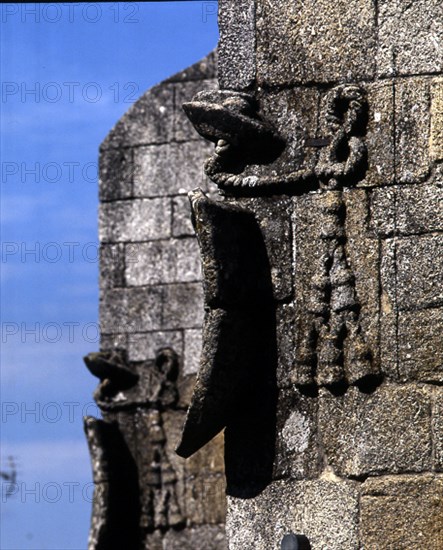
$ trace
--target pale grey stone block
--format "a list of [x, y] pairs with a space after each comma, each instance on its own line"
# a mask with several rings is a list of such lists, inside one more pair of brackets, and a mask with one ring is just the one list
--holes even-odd
[[227, 534], [231, 550], [281, 550], [281, 542], [284, 535], [290, 532], [306, 535], [313, 550], [327, 549], [332, 550], [355, 550], [358, 546], [358, 483], [340, 480], [331, 475], [329, 480], [326, 475], [323, 479], [308, 481], [293, 481], [283, 480], [271, 483], [259, 496], [247, 499], [228, 497]]
[[194, 374], [198, 372], [200, 364], [200, 358], [202, 350], [202, 330], [199, 329], [184, 330], [184, 370], [183, 368], [184, 375]]
[[179, 194], [184, 194], [196, 187], [200, 187], [205, 191], [208, 187], [208, 179], [204, 172], [204, 164], [208, 157], [212, 154], [213, 148], [212, 144], [201, 139], [196, 135], [196, 140], [187, 142], [163, 144], [137, 148], [134, 153], [134, 196], [139, 197], [172, 196]]
[[111, 334], [138, 332], [145, 332], [160, 329], [163, 296], [161, 288], [153, 287], [147, 287], [143, 288], [119, 289], [107, 289], [103, 294], [100, 301], [100, 322], [101, 332]]
[[219, 51], [219, 77], [220, 87], [239, 90], [245, 89], [254, 83], [256, 70], [255, 63], [255, 0], [219, 0], [219, 26], [220, 30]]
[[198, 328], [202, 326], [203, 322], [203, 289], [201, 283], [183, 283], [181, 284], [175, 284], [164, 286], [164, 293], [163, 324], [163, 329]]
[[174, 237], [189, 236], [194, 236], [195, 234], [191, 219], [191, 209], [188, 197], [177, 196], [172, 199], [172, 234]]
[[128, 355], [130, 361], [143, 361], [151, 359], [155, 359], [158, 351], [163, 348], [171, 348], [181, 357], [183, 354], [183, 335], [181, 331], [156, 331], [158, 332], [142, 333], [132, 333], [128, 335]]
[[375, 73], [376, 44], [375, 7], [373, 0], [338, 0], [334, 2], [327, 0], [306, 0], [302, 3], [279, 0], [258, 0], [257, 5], [256, 30], [257, 52], [257, 77], [259, 85], [285, 85], [303, 82], [329, 82], [371, 79]]
[[154, 241], [146, 243], [140, 243], [137, 247], [137, 259], [132, 254], [131, 262], [127, 256], [126, 267], [126, 278], [128, 285], [132, 286], [199, 281], [201, 277], [201, 265], [198, 242], [193, 238]]
[[101, 242], [127, 242], [142, 241], [166, 238], [170, 236], [171, 228], [171, 207], [170, 200], [166, 198], [158, 198], [154, 199], [143, 199], [127, 201], [117, 201], [110, 203], [102, 203], [100, 207], [99, 220], [99, 234]]
[[100, 246], [100, 289], [108, 288], [121, 287], [125, 286], [125, 280], [124, 275], [125, 263], [124, 244], [104, 244]]
[[100, 155], [99, 166], [99, 195], [101, 201], [114, 200], [128, 198], [132, 196], [132, 187], [134, 167], [133, 164], [133, 151], [131, 147], [127, 149], [111, 149], [102, 151]]
[[380, 0], [378, 4], [378, 35], [377, 70], [379, 76], [414, 75], [439, 72], [443, 70], [443, 11], [440, 0], [418, 0], [414, 1], [404, 0]]
[[327, 461], [337, 475], [358, 477], [370, 474], [418, 472], [429, 470], [432, 464], [431, 406], [432, 400], [430, 392], [414, 385], [397, 386], [388, 384], [379, 388], [372, 394], [366, 394], [351, 386], [343, 396], [334, 395], [327, 390], [321, 390], [321, 398], [319, 404], [319, 427]]

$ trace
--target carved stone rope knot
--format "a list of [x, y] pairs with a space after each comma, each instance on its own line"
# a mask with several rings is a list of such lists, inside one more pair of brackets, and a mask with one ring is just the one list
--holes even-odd
[[346, 256], [345, 207], [342, 190], [323, 192], [319, 197], [319, 207], [321, 218], [320, 231], [317, 241], [321, 250], [312, 281], [306, 314], [303, 319], [303, 325], [298, 332], [299, 337], [296, 349], [296, 367], [291, 380], [298, 385], [321, 385], [330, 386], [344, 382], [353, 385], [372, 373], [371, 355], [364, 338], [359, 320], [360, 306], [356, 295], [355, 278]]

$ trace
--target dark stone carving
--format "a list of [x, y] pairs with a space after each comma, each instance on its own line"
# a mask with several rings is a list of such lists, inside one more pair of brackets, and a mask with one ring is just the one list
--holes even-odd
[[[359, 320], [360, 308], [355, 288], [355, 279], [346, 255], [345, 204], [343, 198], [343, 188], [354, 185], [364, 177], [367, 163], [367, 152], [364, 140], [367, 122], [367, 101], [362, 89], [355, 85], [340, 85], [325, 94], [321, 117], [323, 138], [317, 141], [321, 150], [314, 165], [274, 177], [258, 177], [244, 176], [240, 173], [251, 160], [253, 151], [262, 155], [267, 146], [277, 154], [279, 139], [267, 123], [261, 120], [251, 97], [245, 94], [226, 92], [199, 93], [194, 101], [183, 107], [201, 135], [217, 143], [214, 156], [206, 163], [206, 172], [223, 190], [235, 195], [249, 189], [256, 195], [272, 193], [300, 193], [308, 190], [307, 182], [318, 188], [321, 218], [318, 223], [319, 232], [316, 245], [321, 251], [311, 288], [310, 299], [298, 333], [296, 345], [296, 367], [292, 375], [292, 382], [302, 387], [324, 385], [334, 387], [351, 384], [376, 383], [379, 374], [373, 365]], [[249, 286], [248, 267], [245, 263], [246, 254], [243, 259], [230, 257], [224, 266], [235, 265], [237, 277], [231, 276], [219, 289], [217, 285], [225, 274], [217, 271], [220, 262], [211, 264], [211, 273], [206, 266], [205, 280], [207, 304], [213, 307], [216, 300], [215, 292], [229, 293], [225, 288], [245, 285], [247, 291], [232, 293], [231, 305], [239, 302], [238, 296], [246, 296], [251, 293], [250, 304], [262, 302], [263, 293], [253, 294], [254, 285]], [[215, 228], [220, 222], [216, 217], [199, 220], [194, 208], [197, 234], [201, 244], [203, 258], [211, 256], [219, 245], [214, 241], [207, 245], [204, 237], [207, 233], [216, 234]], [[204, 203], [193, 197], [194, 204]], [[254, 247], [250, 238], [249, 250]]]
[[[309, 189], [303, 184], [310, 181], [320, 204], [320, 217], [315, 223], [318, 233], [315, 245], [321, 253], [305, 260], [316, 262], [309, 297], [297, 331], [294, 369], [288, 373], [292, 383], [308, 394], [315, 396], [319, 386], [327, 386], [335, 393], [344, 392], [351, 383], [365, 391], [370, 390], [380, 381], [360, 324], [360, 305], [356, 293], [355, 278], [346, 254], [346, 243], [344, 187], [355, 185], [364, 175], [366, 166], [366, 147], [364, 140], [367, 105], [364, 94], [358, 86], [338, 86], [326, 94], [322, 111], [324, 137], [315, 143], [322, 147], [314, 165], [275, 177], [249, 177], [241, 174], [245, 167], [258, 159], [268, 147], [274, 159], [282, 143], [270, 126], [260, 118], [250, 95], [229, 92], [200, 93], [185, 109], [200, 134], [217, 143], [214, 156], [206, 163], [206, 172], [224, 191], [241, 196], [247, 188], [257, 195], [265, 195], [269, 192], [299, 194]], [[225, 427], [227, 492], [242, 497], [252, 496], [265, 487], [271, 476], [275, 437], [275, 369], [277, 354], [275, 314], [277, 303], [275, 299], [266, 243], [254, 212], [258, 207], [258, 200], [248, 204], [249, 210], [231, 202], [213, 202], [198, 190], [190, 194], [194, 228], [200, 245], [203, 266], [206, 312], [204, 326], [201, 366], [178, 451], [182, 457], [189, 457]]]
[[222, 91], [216, 92], [205, 92], [198, 94], [193, 101], [184, 105], [185, 111], [198, 132], [204, 137], [216, 143], [214, 155], [205, 164], [206, 174], [224, 191], [232, 195], [299, 194], [318, 187], [337, 188], [341, 186], [354, 184], [364, 176], [367, 153], [363, 138], [367, 122], [367, 103], [363, 89], [354, 85], [342, 85], [331, 90], [326, 96], [322, 116], [324, 123], [325, 137], [316, 140], [311, 139], [309, 145], [322, 148], [318, 161], [310, 166], [303, 166], [293, 171], [275, 176], [246, 176], [242, 174], [245, 167], [254, 164], [270, 164], [281, 152], [284, 145], [272, 127], [260, 118], [253, 97], [246, 94]]
[[275, 378], [276, 363], [275, 306], [273, 298], [269, 264], [262, 234], [253, 213], [234, 206], [210, 200], [199, 189], [190, 194], [194, 226], [200, 245], [203, 265], [206, 311], [203, 334], [203, 348], [200, 371], [177, 453], [184, 457], [189, 457], [225, 427], [227, 491], [233, 494], [236, 486], [244, 486], [247, 479], [254, 480], [254, 491], [267, 484], [272, 473], [275, 436], [276, 383]]
[[367, 161], [367, 149], [363, 138], [366, 132], [368, 107], [366, 98], [362, 89], [355, 85], [343, 85], [335, 88], [326, 94], [321, 115], [321, 120], [324, 126], [323, 131], [330, 141], [327, 146], [321, 150], [318, 162], [315, 167], [315, 174], [323, 187], [331, 189], [354, 185], [364, 177]]
[[158, 352], [156, 360], [129, 364], [124, 353], [119, 351], [91, 353], [84, 359], [89, 370], [101, 380], [94, 397], [103, 412], [103, 421], [91, 417], [85, 418], [85, 429], [90, 449], [96, 486], [89, 549], [135, 548], [143, 547], [143, 539], [156, 529], [165, 530], [182, 526], [184, 522], [177, 499], [175, 487], [177, 479], [166, 453], [166, 437], [163, 427], [162, 412], [177, 405], [178, 397], [176, 382], [178, 371], [178, 357], [172, 349], [166, 348]]

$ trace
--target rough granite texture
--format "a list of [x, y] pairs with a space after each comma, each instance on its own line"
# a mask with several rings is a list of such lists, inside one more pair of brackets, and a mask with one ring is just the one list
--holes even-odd
[[[166, 436], [165, 446], [168, 460], [174, 476], [178, 504], [185, 523], [177, 527], [145, 533], [141, 546], [147, 550], [228, 550], [224, 528], [226, 502], [222, 436], [187, 461], [177, 456], [175, 452], [200, 360], [203, 313], [203, 295], [198, 247], [192, 227], [187, 192], [197, 186], [209, 191], [215, 188], [204, 173], [203, 164], [213, 148], [196, 134], [181, 108], [198, 90], [217, 88], [216, 72], [216, 57], [213, 52], [205, 59], [146, 92], [117, 123], [100, 148], [100, 309], [101, 347], [102, 351], [123, 350], [132, 368], [155, 359], [160, 349], [172, 348], [178, 356], [179, 372], [177, 383], [178, 399], [176, 406], [162, 413], [162, 428]], [[149, 431], [144, 435], [143, 424], [131, 422], [131, 410], [127, 413], [116, 414], [121, 432], [131, 454], [149, 459]], [[105, 503], [113, 491], [111, 482], [110, 491], [95, 507], [92, 529], [103, 529]], [[97, 550], [94, 537], [91, 530], [90, 550]], [[150, 484], [149, 471], [148, 463], [146, 483]], [[138, 409], [134, 409], [135, 418], [139, 418]]]
[[[253, 212], [261, 228], [271, 267], [275, 307], [277, 354], [275, 378], [278, 392], [272, 480], [258, 493], [248, 497], [249, 480], [231, 490], [229, 476], [227, 529], [230, 550], [280, 549], [283, 536], [289, 532], [306, 535], [313, 550], [335, 549], [406, 550], [414, 547], [438, 550], [443, 547], [442, 479], [435, 473], [443, 471], [443, 336], [443, 8], [440, 0], [401, 0], [303, 1], [263, 0], [239, 2], [224, 0], [219, 3], [221, 41], [219, 66], [222, 89], [248, 91], [259, 100], [259, 113], [286, 142], [282, 152], [269, 162], [239, 164], [230, 171], [255, 183], [242, 193], [234, 187], [225, 189], [228, 202]], [[342, 237], [360, 328], [379, 379], [328, 387], [302, 386], [301, 363], [307, 376], [319, 378], [318, 335], [311, 312], [320, 306], [318, 291], [328, 287], [320, 276], [320, 267], [333, 261], [321, 236], [333, 232], [342, 223]], [[358, 84], [368, 104], [358, 134], [365, 144], [365, 166], [344, 184], [343, 206], [335, 221], [325, 210], [327, 192], [297, 175], [309, 173], [339, 133], [345, 117], [340, 113], [332, 126], [321, 105], [340, 83]], [[336, 339], [343, 347], [335, 350], [338, 364], [349, 361], [346, 330]], [[283, 187], [265, 188], [265, 179], [292, 183]], [[345, 145], [329, 162], [350, 155]], [[292, 249], [292, 263], [288, 263], [288, 242]]]
[[[211, 291], [223, 278], [212, 263], [205, 278], [208, 327], [203, 338], [205, 369], [198, 387], [204, 396], [205, 381], [211, 378], [211, 364], [232, 357], [241, 359], [224, 367], [234, 378], [251, 368], [248, 383], [234, 390], [256, 409], [238, 405], [226, 422], [227, 542], [223, 536], [225, 486], [221, 435], [186, 461], [174, 454], [198, 369], [204, 318], [200, 260], [185, 193], [198, 186], [212, 199], [216, 189], [204, 172], [204, 159], [215, 152], [212, 144], [201, 140], [179, 106], [200, 91], [217, 89], [214, 55], [147, 92], [116, 125], [102, 145], [100, 166], [101, 308], [102, 349], [125, 348], [134, 363], [154, 358], [161, 346], [172, 345], [180, 359], [177, 409], [165, 415], [168, 457], [176, 473], [178, 498], [187, 521], [185, 529], [151, 534], [148, 549], [280, 550], [284, 534], [306, 535], [312, 550], [398, 550], [443, 548], [443, 201], [443, 9], [440, 0], [303, 0], [219, 0], [219, 86], [233, 95], [221, 109], [214, 94], [192, 104], [212, 140], [225, 116], [232, 121], [230, 145], [219, 144], [211, 161], [219, 169], [225, 155], [231, 182], [254, 182], [247, 188], [227, 187], [221, 200], [253, 217], [266, 257], [259, 274], [235, 281], [241, 262], [224, 261], [226, 281], [242, 291], [228, 301], [227, 317], [241, 321], [222, 343], [223, 332], [211, 326]], [[258, 155], [241, 136], [260, 121], [285, 143], [277, 155]], [[268, 274], [265, 306], [245, 307], [245, 296]], [[251, 346], [250, 332], [264, 313], [271, 313], [255, 344], [269, 360], [264, 368]], [[265, 368], [270, 396], [275, 391], [274, 410], [265, 399], [254, 403]], [[252, 268], [259, 249], [255, 240], [248, 252]], [[243, 244], [243, 233], [232, 244], [232, 259]], [[200, 236], [217, 227], [199, 225]], [[260, 368], [249, 367], [253, 355]], [[258, 102], [252, 116], [251, 97]], [[235, 225], [222, 233], [235, 234]]]

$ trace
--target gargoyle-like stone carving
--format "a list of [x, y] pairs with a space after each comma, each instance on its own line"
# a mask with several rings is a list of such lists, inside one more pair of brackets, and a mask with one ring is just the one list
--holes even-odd
[[367, 153], [363, 138], [367, 120], [367, 103], [363, 89], [354, 85], [342, 85], [333, 89], [326, 95], [322, 114], [325, 136], [317, 141], [323, 145], [318, 161], [289, 172], [281, 173], [276, 176], [247, 176], [242, 173], [246, 166], [254, 164], [269, 164], [281, 153], [284, 144], [271, 125], [259, 117], [255, 100], [247, 94], [223, 91], [198, 93], [193, 101], [184, 105], [185, 111], [198, 132], [204, 137], [216, 143], [214, 154], [205, 165], [206, 174], [224, 191], [234, 195], [249, 194], [254, 196], [266, 193], [281, 194], [298, 194], [319, 186], [333, 188], [355, 184], [364, 174]]
[[176, 381], [178, 373], [177, 357], [173, 349], [165, 348], [158, 353], [156, 360], [129, 364], [124, 353], [119, 351], [92, 353], [84, 358], [89, 371], [101, 380], [94, 397], [103, 413], [103, 421], [89, 417], [85, 419], [85, 429], [90, 449], [96, 486], [89, 549], [111, 549], [126, 546], [128, 540], [138, 541], [132, 547], [138, 547], [145, 536], [156, 529], [162, 530], [183, 525], [184, 520], [177, 500], [176, 489], [177, 478], [166, 453], [166, 436], [163, 426], [163, 412], [177, 404], [178, 396]]
[[[257, 113], [257, 106], [249, 95], [230, 92], [211, 92], [198, 94], [194, 101], [183, 107], [201, 135], [217, 143], [214, 155], [206, 163], [206, 172], [224, 191], [232, 195], [241, 195], [248, 190], [255, 196], [271, 193], [299, 194], [308, 190], [305, 184], [310, 181], [310, 190], [317, 188], [320, 205], [316, 246], [321, 249], [320, 259], [315, 267], [315, 276], [312, 282], [310, 300], [297, 336], [296, 365], [292, 377], [294, 383], [301, 386], [318, 385], [357, 384], [378, 372], [372, 366], [371, 356], [359, 321], [360, 307], [355, 287], [355, 278], [346, 255], [345, 205], [342, 189], [356, 184], [364, 175], [367, 163], [367, 151], [364, 139], [367, 122], [367, 103], [364, 91], [357, 85], [340, 85], [325, 94], [321, 111], [322, 150], [313, 164], [278, 176], [245, 176], [241, 173], [248, 164], [267, 162], [258, 160], [268, 146], [275, 156], [281, 150], [281, 141], [269, 125]], [[239, 272], [238, 280], [245, 276]]]
[[[184, 457], [189, 457], [225, 427], [226, 455], [226, 469], [228, 485], [238, 477], [254, 475], [256, 479], [268, 475], [272, 464], [274, 437], [271, 433], [275, 411], [275, 304], [273, 299], [270, 269], [262, 234], [253, 213], [232, 205], [210, 200], [198, 189], [190, 194], [193, 220], [202, 256], [206, 310], [203, 333], [203, 347], [200, 370], [177, 453]], [[235, 446], [235, 453], [230, 454], [229, 449]], [[257, 444], [263, 447], [258, 451]]]
[[[294, 352], [294, 368], [288, 371], [288, 380], [303, 391], [316, 395], [318, 386], [327, 386], [335, 393], [354, 383], [366, 391], [370, 380], [377, 384], [378, 375], [360, 323], [360, 305], [356, 291], [355, 278], [347, 254], [345, 187], [353, 187], [364, 175], [367, 161], [365, 140], [367, 105], [364, 93], [358, 86], [338, 86], [325, 94], [322, 111], [322, 149], [313, 164], [279, 176], [244, 176], [244, 169], [254, 163], [260, 164], [260, 157], [268, 146], [273, 153], [263, 162], [272, 162], [281, 150], [281, 141], [271, 126], [259, 116], [256, 105], [248, 95], [229, 92], [200, 93], [185, 109], [200, 134], [216, 143], [215, 155], [206, 163], [206, 172], [230, 198], [224, 201], [210, 201], [199, 189], [190, 194], [193, 223], [200, 247], [203, 267], [206, 312], [203, 333], [203, 348], [200, 370], [177, 454], [187, 458], [225, 428], [227, 485], [229, 494], [252, 495], [264, 487], [272, 475], [275, 435], [277, 340], [276, 317], [277, 299], [274, 292], [265, 236], [266, 224], [260, 225], [256, 216], [260, 209], [260, 197], [270, 194], [300, 194], [313, 190], [319, 216], [312, 222], [316, 232], [316, 254], [301, 260], [311, 263], [309, 271], [313, 273], [307, 300], [298, 300], [304, 310], [300, 313]], [[246, 194], [254, 195], [254, 199], [236, 199]]]

